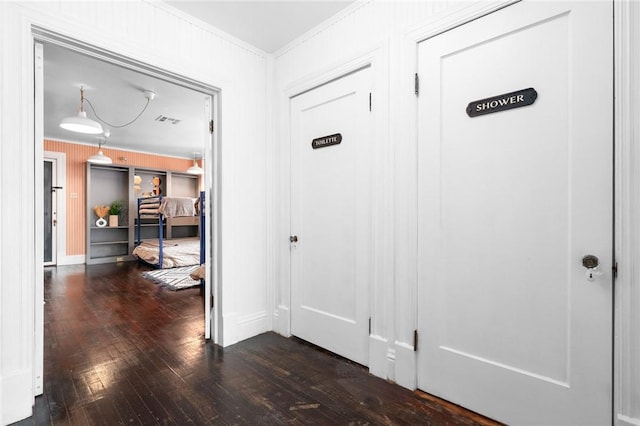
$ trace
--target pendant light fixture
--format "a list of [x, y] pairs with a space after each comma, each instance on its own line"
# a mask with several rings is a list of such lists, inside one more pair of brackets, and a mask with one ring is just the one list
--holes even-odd
[[146, 100], [145, 104], [141, 111], [131, 120], [123, 124], [113, 124], [101, 118], [97, 113], [94, 107], [89, 99], [84, 97], [83, 87], [81, 85], [80, 92], [80, 109], [77, 116], [68, 117], [62, 120], [59, 127], [76, 132], [90, 134], [97, 134], [104, 133], [101, 124], [93, 120], [88, 118], [84, 108], [84, 102], [86, 101], [96, 118], [101, 122], [113, 128], [122, 128], [130, 125], [137, 121], [146, 110], [148, 108], [149, 104], [156, 96], [155, 92], [148, 90], [143, 90], [143, 94]]
[[102, 126], [97, 122], [89, 118], [84, 110], [84, 93], [82, 85], [80, 91], [80, 108], [78, 114], [75, 116], [68, 117], [62, 120], [60, 127], [64, 129], [80, 133], [91, 134], [99, 134], [103, 133]]
[[201, 167], [199, 167], [196, 161], [196, 158], [197, 152], [194, 152], [194, 154], [193, 165], [187, 169], [186, 173], [197, 175], [201, 175], [205, 172], [204, 171]]
[[[111, 164], [113, 163], [112, 159], [102, 153], [101, 146], [106, 143], [106, 138], [102, 137], [99, 138], [99, 148], [98, 153], [91, 156], [87, 159], [87, 162], [94, 164]], [[108, 135], [108, 130], [107, 133]]]

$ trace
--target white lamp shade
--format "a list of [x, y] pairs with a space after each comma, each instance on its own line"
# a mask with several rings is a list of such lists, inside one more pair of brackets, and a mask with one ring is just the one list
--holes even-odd
[[198, 166], [195, 159], [194, 158], [193, 164], [192, 166], [188, 168], [186, 172], [190, 174], [198, 175], [202, 175], [204, 172], [204, 170]]
[[103, 129], [101, 125], [97, 122], [88, 118], [85, 111], [80, 111], [77, 116], [68, 117], [62, 120], [60, 127], [64, 129], [80, 133], [91, 134], [99, 134], [103, 133]]
[[97, 154], [93, 155], [87, 159], [87, 162], [95, 164], [112, 164], [112, 159], [104, 155], [102, 151], [100, 150]]

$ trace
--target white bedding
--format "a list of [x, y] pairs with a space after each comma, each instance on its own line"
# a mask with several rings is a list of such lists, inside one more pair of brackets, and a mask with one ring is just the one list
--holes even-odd
[[[200, 242], [199, 238], [178, 238], [163, 240], [163, 263], [162, 268], [169, 268], [194, 265], [200, 265]], [[150, 264], [157, 265], [159, 262], [159, 246], [157, 238], [152, 240], [145, 240], [133, 250], [133, 255], [141, 259]]]

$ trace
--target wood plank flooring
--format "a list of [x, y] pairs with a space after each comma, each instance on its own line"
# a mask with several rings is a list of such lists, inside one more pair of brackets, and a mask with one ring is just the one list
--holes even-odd
[[45, 358], [44, 395], [37, 398], [33, 417], [17, 423], [23, 425], [288, 425], [493, 425], [497, 423], [421, 392], [414, 392], [370, 375], [365, 368], [295, 338], [285, 338], [274, 333], [266, 333], [224, 349], [203, 339], [203, 299], [198, 288], [175, 292], [160, 287], [141, 277], [141, 273], [150, 268], [133, 262], [117, 264], [45, 268]]

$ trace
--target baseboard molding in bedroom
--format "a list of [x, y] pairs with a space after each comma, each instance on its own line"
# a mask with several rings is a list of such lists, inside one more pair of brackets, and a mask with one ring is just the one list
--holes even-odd
[[86, 256], [84, 255], [77, 255], [73, 256], [59, 256], [57, 260], [57, 266], [64, 266], [73, 265], [84, 264], [86, 261]]

